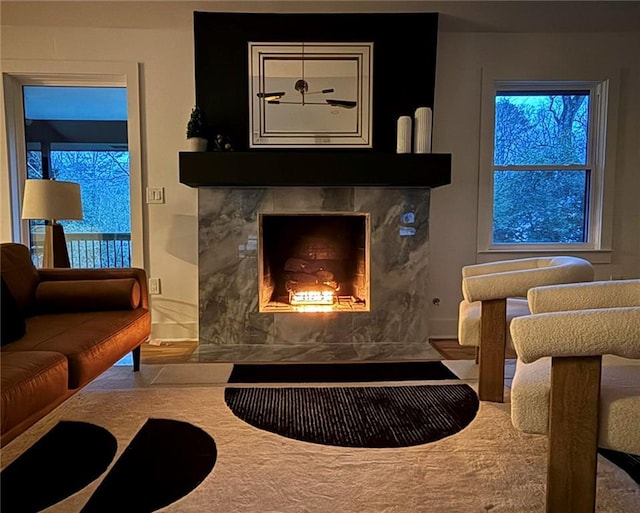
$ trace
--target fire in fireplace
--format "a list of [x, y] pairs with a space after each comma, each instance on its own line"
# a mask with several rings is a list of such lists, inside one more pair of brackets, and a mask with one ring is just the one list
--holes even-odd
[[323, 213], [317, 214], [301, 213], [295, 214], [259, 214], [259, 312], [364, 312], [370, 310], [369, 289], [369, 215], [361, 213]]

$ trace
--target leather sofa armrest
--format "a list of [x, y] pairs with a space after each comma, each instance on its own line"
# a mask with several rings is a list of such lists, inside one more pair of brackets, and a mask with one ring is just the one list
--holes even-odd
[[140, 288], [140, 294], [141, 298], [140, 303], [141, 308], [149, 309], [149, 300], [146, 271], [140, 268], [109, 268], [87, 269], [54, 268], [52, 269], [39, 269], [38, 272], [40, 281], [62, 281], [85, 280], [101, 280], [129, 278], [133, 278], [137, 280]]

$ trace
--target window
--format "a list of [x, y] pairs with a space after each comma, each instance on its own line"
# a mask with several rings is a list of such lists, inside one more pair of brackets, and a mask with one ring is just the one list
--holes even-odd
[[479, 251], [575, 251], [603, 249], [603, 200], [605, 135], [608, 82], [546, 81], [527, 82], [493, 81], [491, 147], [485, 154], [490, 155], [490, 165], [481, 180], [479, 213], [480, 217]]

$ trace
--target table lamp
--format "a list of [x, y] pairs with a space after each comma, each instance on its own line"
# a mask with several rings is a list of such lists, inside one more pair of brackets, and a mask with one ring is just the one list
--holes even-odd
[[57, 220], [83, 220], [80, 187], [78, 183], [43, 179], [28, 179], [25, 183], [23, 200], [22, 219], [42, 219], [50, 222], [45, 225], [45, 237], [43, 263], [43, 268], [60, 267], [70, 267], [70, 263], [63, 229], [62, 225], [58, 224]]

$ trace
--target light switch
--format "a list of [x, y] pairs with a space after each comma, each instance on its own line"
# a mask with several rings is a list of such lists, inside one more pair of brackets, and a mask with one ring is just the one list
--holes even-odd
[[152, 295], [160, 294], [161, 292], [160, 278], [149, 278], [148, 291], [149, 294]]
[[164, 187], [147, 187], [146, 191], [147, 201], [148, 204], [160, 204], [164, 203]]

